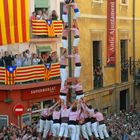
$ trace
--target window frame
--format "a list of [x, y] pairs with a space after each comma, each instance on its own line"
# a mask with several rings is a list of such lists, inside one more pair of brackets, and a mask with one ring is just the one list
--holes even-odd
[[0, 115], [0, 119], [2, 117], [6, 117], [7, 119], [7, 127], [9, 124], [9, 119], [8, 115]]
[[129, 4], [129, 0], [124, 0], [127, 2], [123, 3], [123, 0], [120, 0], [120, 5], [124, 6], [128, 6]]

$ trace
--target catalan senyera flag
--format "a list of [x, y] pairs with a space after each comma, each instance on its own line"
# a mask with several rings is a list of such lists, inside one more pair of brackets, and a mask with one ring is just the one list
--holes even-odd
[[54, 37], [55, 35], [54, 28], [54, 24], [53, 24], [52, 20], [46, 20], [48, 28], [48, 36], [50, 37]]
[[63, 25], [61, 20], [52, 20], [52, 25], [53, 26], [49, 27], [47, 22], [44, 20], [32, 20], [32, 34], [35, 35], [48, 35], [48, 36], [52, 34], [51, 32], [53, 31], [55, 33], [52, 33], [58, 36], [61, 36], [62, 35]]
[[7, 66], [5, 70], [5, 84], [7, 85], [11, 85], [15, 84], [16, 68], [16, 66]]
[[27, 0], [0, 0], [1, 9], [0, 12], [0, 45], [16, 43], [28, 42], [30, 37], [29, 34], [29, 3], [28, 5], [29, 1]]
[[51, 63], [53, 64], [49, 64], [45, 65], [45, 69], [46, 67], [45, 72], [45, 80], [49, 80], [50, 78], [59, 77], [60, 75], [60, 64], [58, 63]]

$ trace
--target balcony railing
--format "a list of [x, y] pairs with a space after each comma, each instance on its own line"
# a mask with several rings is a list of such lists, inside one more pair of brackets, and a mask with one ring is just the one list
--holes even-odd
[[127, 60], [123, 60], [121, 63], [121, 82], [127, 82], [128, 80], [128, 73], [129, 65], [129, 61]]
[[62, 35], [63, 25], [61, 20], [54, 20], [50, 21], [40, 20], [33, 20], [31, 21], [32, 31], [32, 35], [38, 37], [57, 37]]
[[16, 67], [16, 69], [11, 72], [10, 70], [9, 72], [9, 69], [4, 67], [0, 67], [0, 83], [3, 84], [8, 85], [12, 85], [16, 84], [32, 82], [39, 81], [49, 80], [58, 79], [60, 78], [60, 69], [59, 71], [60, 64], [58, 63], [51, 63], [53, 64], [48, 64], [48, 66], [42, 65], [35, 65], [23, 67]]

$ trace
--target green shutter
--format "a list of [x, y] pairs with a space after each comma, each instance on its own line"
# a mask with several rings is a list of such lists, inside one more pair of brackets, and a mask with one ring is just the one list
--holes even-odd
[[48, 8], [49, 4], [48, 6], [48, 0], [35, 0], [35, 8]]
[[50, 52], [51, 51], [51, 47], [49, 46], [38, 46], [36, 47], [38, 51], [38, 53], [45, 52]]

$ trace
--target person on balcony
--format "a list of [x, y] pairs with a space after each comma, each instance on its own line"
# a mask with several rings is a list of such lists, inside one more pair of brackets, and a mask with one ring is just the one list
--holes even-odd
[[56, 11], [54, 10], [53, 10], [50, 16], [50, 19], [53, 20], [58, 20], [58, 15]]
[[21, 67], [22, 65], [22, 61], [21, 54], [16, 54], [14, 60], [14, 62], [17, 67]]
[[22, 65], [23, 66], [30, 66], [31, 64], [31, 57], [29, 57], [27, 53], [25, 52], [27, 51], [23, 52]]
[[51, 51], [51, 57], [52, 63], [57, 63], [58, 62], [58, 58], [57, 51], [53, 51], [52, 53]]
[[74, 24], [72, 28], [70, 29], [73, 33], [74, 37], [73, 43], [73, 47], [76, 48], [78, 45], [80, 40], [80, 36], [79, 29], [77, 24]]
[[3, 56], [3, 52], [4, 51], [0, 52], [0, 67], [4, 67], [4, 63]]
[[45, 10], [44, 8], [43, 13], [43, 19], [46, 20], [50, 19], [49, 10], [47, 9]]
[[32, 12], [32, 15], [30, 19], [31, 21], [36, 19], [36, 12], [34, 12], [36, 11]]
[[38, 64], [40, 61], [40, 59], [38, 59], [36, 54], [34, 52], [32, 55], [32, 65], [38, 65]]
[[42, 10], [39, 10], [37, 13], [36, 19], [39, 20], [43, 20], [43, 14]]
[[14, 56], [12, 55], [12, 51], [9, 55], [8, 51], [5, 51], [5, 54], [3, 58], [4, 62], [4, 66], [6, 67], [7, 66], [12, 66], [12, 61], [14, 60]]

